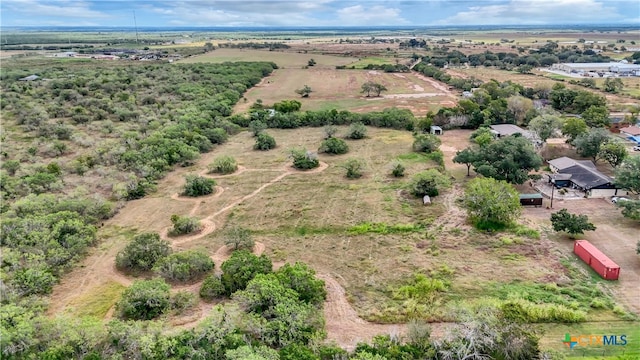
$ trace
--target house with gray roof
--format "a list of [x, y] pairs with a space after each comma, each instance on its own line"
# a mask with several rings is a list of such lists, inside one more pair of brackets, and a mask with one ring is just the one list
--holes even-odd
[[617, 188], [614, 179], [600, 172], [592, 161], [588, 160], [577, 160], [567, 157], [562, 157], [548, 161], [549, 167], [553, 173], [549, 175], [549, 182], [554, 184], [557, 187], [570, 187], [585, 192], [585, 197], [592, 198], [598, 198], [614, 196], [627, 195], [627, 191]]

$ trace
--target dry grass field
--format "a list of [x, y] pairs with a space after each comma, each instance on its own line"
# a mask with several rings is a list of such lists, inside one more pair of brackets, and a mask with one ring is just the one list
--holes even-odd
[[281, 68], [301, 68], [307, 65], [309, 60], [312, 58], [317, 62], [317, 67], [325, 67], [334, 68], [339, 65], [346, 65], [358, 60], [357, 58], [346, 56], [340, 56], [313, 54], [307, 54], [302, 51], [298, 52], [288, 51], [274, 51], [246, 49], [227, 49], [223, 48], [212, 51], [202, 55], [193, 56], [180, 61], [184, 63], [199, 63], [203, 62], [214, 63], [248, 61], [268, 61], [276, 63]]
[[[417, 273], [442, 272], [450, 274], [451, 287], [446, 298], [436, 298], [430, 305], [431, 321], [451, 320], [445, 313], [452, 307], [484, 301], [488, 289], [503, 285], [530, 281], [538, 283], [563, 282], [566, 277], [561, 262], [571, 254], [565, 242], [545, 236], [537, 240], [506, 234], [495, 236], [473, 230], [466, 222], [466, 216], [456, 202], [467, 179], [465, 166], [450, 162], [455, 152], [467, 146], [469, 131], [459, 130], [448, 131], [442, 136], [445, 164], [457, 183], [436, 198], [433, 205], [426, 206], [406, 193], [405, 185], [413, 174], [438, 165], [410, 151], [412, 139], [410, 132], [370, 128], [367, 140], [349, 141], [350, 153], [338, 156], [319, 155], [321, 162], [327, 165], [312, 173], [291, 171], [287, 149], [298, 147], [316, 150], [323, 136], [322, 128], [306, 128], [293, 130], [268, 130], [276, 139], [279, 147], [267, 152], [252, 151], [253, 138], [245, 132], [232, 137], [229, 142], [204, 155], [194, 167], [177, 169], [161, 181], [155, 194], [129, 203], [99, 231], [101, 243], [83, 263], [64, 278], [54, 290], [49, 313], [91, 314], [110, 318], [112, 311], [108, 308], [118, 297], [123, 285], [129, 285], [134, 279], [114, 269], [114, 257], [134, 232], [153, 231], [161, 232], [169, 226], [171, 214], [190, 214], [212, 220], [211, 233], [186, 239], [170, 238], [175, 249], [205, 248], [219, 263], [224, 241], [223, 233], [226, 226], [239, 225], [252, 229], [255, 239], [278, 266], [286, 262], [303, 261], [311, 265], [328, 284], [330, 294], [325, 313], [329, 338], [349, 347], [380, 332], [404, 331], [402, 325], [373, 326], [361, 318], [380, 323], [400, 318], [405, 311], [393, 297], [393, 290]], [[238, 173], [217, 178], [219, 189], [215, 195], [187, 201], [175, 199], [183, 184], [183, 175], [203, 172], [213, 159], [221, 155], [233, 155], [242, 167]], [[347, 180], [340, 165], [351, 156], [361, 159], [367, 163], [364, 176], [356, 180]], [[211, 308], [202, 302], [193, 312], [166, 320], [183, 328], [193, 326]], [[537, 229], [548, 229], [548, 210], [538, 208], [536, 213], [526, 211], [521, 223]], [[407, 168], [407, 177], [398, 179], [390, 177], [388, 165], [395, 159], [401, 159]], [[638, 229], [624, 222], [620, 235], [628, 238]], [[609, 311], [593, 313], [598, 320], [616, 319]], [[179, 287], [197, 293], [199, 283]], [[404, 231], [394, 231], [396, 225], [407, 225]], [[436, 335], [441, 325], [435, 324]], [[631, 300], [622, 298], [623, 304]]]

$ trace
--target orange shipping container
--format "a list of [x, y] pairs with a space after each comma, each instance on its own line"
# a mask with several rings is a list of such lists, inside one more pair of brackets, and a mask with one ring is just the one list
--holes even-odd
[[589, 242], [585, 240], [576, 240], [574, 243], [574, 253], [579, 257], [593, 269], [603, 278], [607, 280], [617, 280], [619, 276], [620, 268], [619, 266]]

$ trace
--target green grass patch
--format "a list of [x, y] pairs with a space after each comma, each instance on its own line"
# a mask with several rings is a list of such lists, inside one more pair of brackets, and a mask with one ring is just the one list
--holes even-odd
[[105, 317], [110, 308], [113, 307], [120, 297], [122, 292], [126, 289], [126, 287], [116, 282], [111, 281], [95, 288], [74, 300], [70, 305], [70, 306], [74, 308], [73, 312], [74, 316], [80, 317], [87, 316], [93, 317], [101, 319]]
[[[623, 360], [640, 358], [640, 322], [634, 321], [604, 321], [600, 322], [588, 322], [577, 324], [548, 324], [541, 327], [543, 334], [540, 340], [540, 348], [544, 351], [549, 351], [554, 352], [567, 358], [594, 359], [614, 359]], [[617, 335], [619, 340], [621, 335], [625, 335], [627, 343], [626, 345], [606, 346], [594, 343], [583, 346], [577, 345], [571, 350], [561, 342], [565, 339], [565, 334], [572, 336], [588, 335], [599, 336], [604, 336]]]
[[393, 59], [386, 58], [380, 57], [368, 57], [347, 65], [347, 68], [362, 69], [369, 65], [382, 65], [389, 64], [393, 65]]
[[532, 239], [540, 239], [540, 235], [539, 231], [527, 227], [522, 225], [515, 225], [507, 230], [510, 232], [518, 236], [521, 236], [526, 237]]
[[396, 234], [417, 232], [421, 232], [425, 230], [424, 225], [420, 224], [396, 224], [392, 225], [381, 223], [375, 223], [366, 222], [351, 227], [346, 231], [351, 235], [360, 235], [372, 233], [381, 234]]

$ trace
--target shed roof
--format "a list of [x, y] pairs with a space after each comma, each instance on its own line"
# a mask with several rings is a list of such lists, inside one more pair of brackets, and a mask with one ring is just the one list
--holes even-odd
[[629, 127], [622, 128], [621, 127], [620, 132], [623, 132], [632, 136], [635, 136], [640, 135], [640, 127], [634, 126], [627, 126]]
[[512, 124], [498, 124], [496, 125], [490, 125], [490, 128], [495, 131], [501, 136], [506, 136], [513, 135], [519, 133], [524, 137], [530, 140], [536, 138], [531, 132], [520, 127]]
[[595, 169], [595, 165], [589, 160], [577, 160], [567, 157], [562, 157], [560, 158], [549, 160], [548, 163], [559, 170], [561, 170], [580, 164]]
[[40, 77], [38, 75], [32, 74], [34, 75], [30, 75], [26, 77], [25, 77], [18, 79], [21, 81], [31, 81], [36, 80]]
[[519, 198], [522, 199], [540, 199], [544, 197], [539, 193], [533, 193], [531, 194], [519, 194]]

